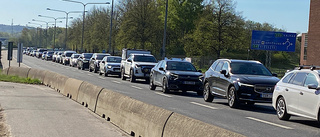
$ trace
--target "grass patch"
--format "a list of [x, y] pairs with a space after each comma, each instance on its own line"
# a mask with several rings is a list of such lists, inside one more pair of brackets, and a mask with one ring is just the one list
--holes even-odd
[[9, 82], [19, 83], [34, 84], [39, 84], [43, 83], [38, 79], [24, 78], [18, 76], [14, 76], [6, 75], [2, 74], [2, 72], [0, 69], [0, 81]]

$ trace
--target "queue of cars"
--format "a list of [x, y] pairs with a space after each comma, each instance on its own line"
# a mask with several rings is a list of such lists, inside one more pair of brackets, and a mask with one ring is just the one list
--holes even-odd
[[[317, 120], [320, 123], [320, 97], [319, 99], [320, 89], [319, 85], [320, 79], [320, 67], [305, 66], [295, 70], [287, 72], [281, 80], [261, 63], [257, 61], [225, 59], [219, 59], [213, 62], [207, 71], [202, 74], [201, 70], [197, 70], [195, 66], [190, 62], [180, 59], [166, 59], [159, 61], [148, 51], [138, 50], [123, 49], [122, 53], [122, 57], [114, 56], [102, 53], [86, 53], [78, 54], [73, 51], [47, 51], [42, 53], [44, 59], [53, 61], [83, 70], [87, 69], [91, 72], [94, 72], [105, 76], [116, 75], [123, 80], [129, 79], [130, 82], [134, 82], [138, 79], [144, 79], [149, 85], [150, 90], [154, 90], [159, 86], [164, 94], [173, 91], [180, 91], [185, 92], [190, 91], [194, 91], [199, 95], [203, 95], [204, 102], [211, 102], [218, 97], [227, 99], [229, 107], [235, 108], [242, 104], [253, 105], [256, 103], [271, 103], [276, 111], [277, 117], [281, 120], [289, 120], [291, 115], [295, 115]], [[25, 53], [31, 56], [36, 56], [36, 53], [41, 51], [33, 50]]]

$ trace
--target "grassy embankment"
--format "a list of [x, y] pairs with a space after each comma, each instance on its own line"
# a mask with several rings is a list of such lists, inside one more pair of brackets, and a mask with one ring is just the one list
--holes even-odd
[[23, 78], [18, 76], [14, 76], [6, 75], [2, 74], [2, 70], [0, 68], [0, 81], [9, 82], [19, 83], [34, 84], [41, 84], [41, 81], [39, 79]]

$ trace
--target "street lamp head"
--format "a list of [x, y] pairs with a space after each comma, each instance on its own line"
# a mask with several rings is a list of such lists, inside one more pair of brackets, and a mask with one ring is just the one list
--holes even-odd
[[47, 8], [47, 10], [52, 10], [49, 8]]
[[38, 15], [40, 17], [43, 15]]

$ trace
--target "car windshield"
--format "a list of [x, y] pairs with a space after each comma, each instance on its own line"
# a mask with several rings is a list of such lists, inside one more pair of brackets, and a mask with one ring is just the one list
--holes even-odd
[[232, 62], [231, 64], [230, 62], [231, 69], [231, 73], [234, 74], [242, 74], [253, 75], [257, 75], [272, 76], [271, 72], [263, 65], [258, 63], [244, 62]]
[[167, 70], [171, 70], [184, 71], [195, 71], [193, 72], [197, 71], [195, 67], [189, 62], [184, 62], [172, 61], [168, 61], [167, 64]]
[[47, 52], [47, 54], [51, 55], [55, 52]]
[[81, 55], [76, 54], [78, 55], [74, 55], [74, 58], [77, 58]]
[[121, 63], [121, 58], [109, 57], [107, 58], [107, 62], [116, 63]]
[[91, 58], [93, 54], [94, 53], [86, 53], [88, 54], [84, 54], [84, 58]]
[[96, 57], [97, 60], [102, 60], [105, 56], [109, 56], [105, 54], [100, 54], [102, 55], [97, 55], [97, 59]]
[[71, 57], [72, 54], [75, 54], [73, 53], [66, 53], [66, 57]]
[[152, 62], [156, 63], [157, 62], [155, 58], [156, 57], [150, 56], [137, 55], [134, 57], [134, 61], [139, 62]]

